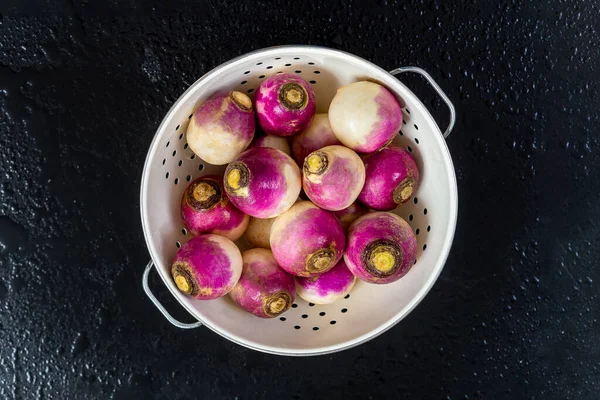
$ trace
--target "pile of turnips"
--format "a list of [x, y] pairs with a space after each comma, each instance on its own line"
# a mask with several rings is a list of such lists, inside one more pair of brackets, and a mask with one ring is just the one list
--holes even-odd
[[[216, 165], [227, 165], [224, 174], [203, 176], [191, 182], [181, 199], [181, 217], [188, 232], [194, 237], [179, 249], [171, 267], [173, 280], [180, 291], [196, 299], [209, 300], [229, 294], [232, 300], [243, 309], [261, 318], [273, 318], [287, 311], [298, 296], [311, 303], [328, 304], [347, 295], [358, 279], [375, 284], [387, 284], [402, 278], [414, 265], [417, 252], [417, 240], [409, 223], [390, 211], [409, 200], [418, 189], [420, 174], [415, 160], [407, 150], [390, 144], [401, 128], [402, 114], [398, 101], [386, 88], [374, 82], [360, 81], [339, 88], [329, 107], [328, 113], [316, 114], [316, 99], [310, 85], [296, 74], [279, 73], [264, 80], [257, 90], [254, 102], [245, 94], [235, 91], [217, 93], [201, 104], [193, 115], [186, 133], [189, 146], [203, 161]], [[244, 240], [252, 248], [242, 253], [234, 241]]]

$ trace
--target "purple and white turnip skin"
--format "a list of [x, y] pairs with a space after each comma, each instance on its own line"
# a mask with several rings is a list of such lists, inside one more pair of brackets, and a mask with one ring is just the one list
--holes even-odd
[[323, 209], [334, 211], [341, 210], [351, 205], [357, 198], [363, 187], [365, 180], [365, 168], [362, 160], [354, 151], [339, 145], [325, 147], [311, 153], [305, 158], [303, 166], [303, 189], [311, 201]]
[[292, 150], [293, 156], [298, 165], [303, 165], [305, 158], [311, 153], [324, 147], [332, 145], [340, 145], [341, 143], [332, 132], [327, 113], [321, 113], [315, 115], [308, 128], [298, 135], [293, 137]]
[[254, 136], [256, 125], [251, 99], [244, 93], [234, 91], [217, 93], [201, 104], [195, 112], [187, 128], [186, 137], [190, 149], [202, 159], [208, 163], [215, 165], [223, 165], [230, 162], [248, 147]]
[[253, 141], [248, 148], [261, 147], [266, 147], [278, 149], [288, 155], [291, 155], [290, 146], [287, 138], [270, 135], [261, 135], [257, 135]]
[[406, 149], [396, 146], [388, 146], [375, 153], [370, 154], [363, 158], [366, 170], [366, 177], [365, 184], [359, 196], [359, 200], [369, 207], [376, 210], [385, 211], [394, 209], [399, 205], [408, 201], [416, 191], [419, 183], [420, 173], [417, 165], [412, 155]]
[[249, 244], [255, 247], [270, 249], [270, 234], [271, 228], [276, 218], [262, 219], [251, 217], [249, 223], [245, 233], [245, 237]]
[[258, 218], [273, 218], [288, 210], [297, 199], [301, 189], [301, 177], [299, 168], [291, 157], [279, 150], [265, 147], [256, 147], [248, 150], [241, 154], [227, 166], [224, 178], [224, 186], [228, 197], [237, 208], [249, 215]]
[[417, 239], [410, 226], [405, 220], [395, 214], [387, 212], [373, 212], [358, 218], [350, 227], [348, 233], [348, 242], [344, 259], [348, 268], [358, 279], [377, 284], [384, 284], [396, 281], [404, 276], [412, 267], [415, 261], [417, 253]]
[[266, 134], [278, 136], [291, 136], [301, 132], [306, 129], [314, 116], [316, 111], [316, 104], [314, 92], [308, 83], [297, 75], [289, 73], [271, 75], [261, 83], [256, 93], [255, 103], [259, 124]]
[[309, 277], [316, 276], [331, 269], [341, 258], [345, 248], [345, 235], [340, 223], [332, 213], [321, 209], [309, 201], [299, 201], [276, 219], [271, 229], [270, 242], [273, 254], [279, 265], [288, 272], [296, 276]]
[[243, 262], [243, 270], [240, 279], [230, 293], [231, 298], [243, 309], [261, 318], [274, 318], [288, 310], [295, 300], [295, 288], [293, 276], [280, 268], [270, 250], [259, 248], [246, 251], [242, 254]]
[[329, 304], [346, 296], [352, 289], [356, 281], [356, 278], [347, 267], [343, 259], [342, 259], [330, 270], [318, 276], [309, 278], [295, 277], [295, 283], [296, 293], [303, 299], [308, 302], [316, 304]]
[[367, 153], [375, 151], [391, 141], [394, 136], [400, 131], [402, 123], [402, 114], [400, 105], [391, 92], [381, 85], [367, 81], [360, 81], [339, 88], [330, 105], [329, 116], [331, 127], [338, 140], [346, 146], [358, 152]]
[[187, 230], [194, 236], [204, 233], [212, 233], [224, 236], [234, 241], [240, 238], [247, 228], [249, 221], [249, 217], [233, 205], [226, 196], [223, 186], [223, 177], [213, 175], [199, 178], [193, 181], [186, 189], [182, 197], [181, 206], [181, 216]]
[[183, 293], [196, 299], [207, 300], [218, 298], [230, 292], [238, 281], [242, 272], [242, 256], [237, 246], [230, 240], [222, 236], [213, 234], [206, 234], [192, 238], [178, 250], [171, 267], [171, 274], [178, 289]]
[[362, 204], [358, 201], [354, 201], [351, 205], [344, 209], [333, 212], [340, 222], [344, 231], [347, 231], [349, 226], [353, 222], [359, 217], [369, 212], [369, 209]]

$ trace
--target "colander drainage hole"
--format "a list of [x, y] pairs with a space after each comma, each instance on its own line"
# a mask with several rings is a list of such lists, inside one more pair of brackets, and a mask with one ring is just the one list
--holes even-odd
[[278, 318], [281, 320], [279, 321], [286, 321], [286, 319], [287, 318], [283, 317]]
[[175, 178], [174, 183], [176, 186], [178, 184], [179, 180], [178, 178]]
[[404, 121], [402, 121], [405, 126], [407, 123], [405, 119], [402, 120]]
[[320, 312], [319, 314], [320, 316], [324, 316], [327, 314], [324, 312]]
[[186, 180], [188, 182], [190, 182], [192, 177], [190, 176], [192, 175], [187, 175]]
[[184, 145], [184, 149], [187, 149], [188, 147], [188, 143], [185, 143]]
[[427, 208], [424, 208], [423, 213], [425, 215], [427, 215], [427, 211], [428, 213]]
[[181, 133], [179, 137], [179, 139], [180, 141], [183, 137], [183, 133]]
[[169, 172], [167, 172], [165, 176], [166, 179], [170, 178], [169, 177]]
[[415, 129], [418, 130], [419, 129], [417, 125], [415, 124], [413, 124]]
[[190, 114], [188, 117], [188, 119], [191, 119], [193, 115], [194, 114]]
[[345, 308], [341, 309], [342, 314], [343, 313], [346, 313], [348, 311], [347, 308]]
[[174, 150], [172, 154], [173, 158], [176, 154], [176, 150]]
[[280, 58], [282, 57], [276, 57], [273, 59], [278, 60], [282, 59]]
[[419, 235], [420, 231], [418, 227], [415, 232], [416, 235]]
[[260, 74], [259, 79], [264, 79], [265, 77], [265, 75], [261, 75]]
[[298, 330], [302, 328], [301, 327], [297, 325], [293, 327], [295, 328], [294, 329]]
[[310, 308], [311, 307], [315, 306], [315, 304], [313, 303], [309, 303]]
[[415, 138], [415, 143], [418, 144], [419, 144], [419, 142], [418, 138]]
[[427, 232], [430, 232], [431, 228], [431, 226], [428, 226], [427, 228]]
[[423, 251], [425, 251], [427, 247], [427, 246], [425, 243], [423, 246]]
[[178, 240], [176, 243], [176, 247], [179, 248], [181, 248], [181, 244]]
[[308, 65], [315, 65], [315, 63], [313, 62], [308, 62]]
[[204, 165], [202, 164], [200, 164], [199, 167], [199, 171], [202, 171], [204, 169]]
[[310, 83], [310, 84], [314, 84], [312, 85], [316, 84], [316, 81], [315, 80], [311, 80]]
[[253, 89], [248, 89], [247, 93], [249, 93], [249, 94], [253, 92], [255, 90]]
[[182, 234], [185, 235], [187, 235], [187, 231], [186, 228], [183, 228], [182, 230]]
[[250, 74], [251, 71], [245, 71], [244, 73], [245, 75]]
[[331, 326], [332, 325], [335, 325], [337, 323], [335, 322], [337, 321], [334, 320], [330, 321]]
[[271, 69], [274, 67], [272, 66], [267, 66], [266, 69]]
[[243, 85], [247, 84], [247, 81], [243, 80], [245, 81], [240, 82], [241, 85]]
[[295, 73], [300, 74], [303, 72], [300, 70], [296, 70]]
[[350, 294], [348, 294], [343, 298], [346, 299], [350, 298]]
[[301, 317], [305, 319], [309, 317], [308, 316], [307, 314], [303, 314]]
[[313, 327], [313, 329], [312, 327], [313, 331], [318, 331], [319, 329], [319, 327]]
[[176, 128], [176, 132], [180, 127], [180, 125], [177, 125]]
[[409, 146], [407, 146], [408, 151], [411, 152], [412, 152], [412, 148]]
[[418, 198], [416, 197], [415, 196], [413, 200], [414, 204], [417, 204], [418, 202]]
[[404, 109], [406, 110], [407, 114], [410, 114], [410, 110], [408, 108]]
[[166, 161], [166, 159], [163, 159], [162, 164], [163, 165], [165, 165]]
[[399, 131], [399, 135], [402, 136], [404, 136], [404, 133], [401, 131]]
[[166, 145], [166, 147], [169, 147], [170, 143], [170, 141], [168, 141]]
[[294, 60], [298, 60], [301, 58], [299, 57], [294, 57]]
[[192, 154], [190, 157], [190, 159], [194, 159], [195, 158], [195, 154]]
[[183, 163], [183, 162], [181, 159], [178, 164], [179, 167], [181, 167]]
[[409, 221], [413, 221], [414, 218], [412, 214], [410, 214], [409, 217]]
[[292, 303], [292, 308], [297, 308], [298, 306], [295, 302], [293, 305]]
[[292, 65], [293, 64], [288, 64], [290, 63], [284, 65], [287, 67], [288, 67]]
[[322, 73], [318, 70], [315, 70], [314, 73], [315, 74], [319, 74]]
[[264, 62], [259, 62], [255, 65], [262, 65], [263, 63]]

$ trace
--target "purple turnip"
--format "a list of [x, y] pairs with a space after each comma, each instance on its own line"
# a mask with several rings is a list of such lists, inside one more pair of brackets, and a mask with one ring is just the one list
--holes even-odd
[[178, 289], [185, 294], [196, 299], [205, 300], [215, 299], [229, 293], [238, 281], [242, 272], [242, 256], [236, 245], [230, 240], [222, 236], [211, 234], [206, 234], [192, 238], [178, 250], [171, 267], [171, 274]]
[[293, 138], [292, 148], [293, 156], [298, 165], [302, 166], [306, 157], [311, 153], [324, 147], [332, 145], [340, 145], [340, 142], [333, 133], [330, 126], [328, 114], [324, 113], [316, 114], [307, 129]]
[[183, 195], [181, 203], [181, 213], [182, 219], [187, 230], [194, 236], [204, 233], [212, 233], [224, 236], [231, 240], [235, 240], [239, 239], [246, 229], [249, 222], [249, 216], [236, 208], [229, 200], [226, 196], [223, 186], [223, 178], [219, 176], [213, 175], [199, 178], [193, 181], [186, 189]]
[[381, 85], [368, 81], [360, 81], [339, 88], [330, 105], [329, 116], [331, 127], [338, 140], [346, 146], [358, 152], [368, 153], [377, 150], [389, 142], [399, 132], [402, 122], [402, 114], [400, 105], [391, 92]]
[[313, 152], [305, 158], [303, 166], [303, 189], [311, 201], [323, 209], [334, 211], [341, 210], [351, 205], [357, 198], [363, 187], [365, 180], [365, 168], [362, 160], [354, 151], [339, 145], [332, 145]]
[[257, 248], [246, 251], [242, 254], [243, 262], [243, 270], [240, 279], [230, 293], [234, 302], [247, 311], [261, 318], [272, 318], [278, 316], [288, 310], [295, 300], [295, 293], [294, 278], [289, 274], [279, 267], [271, 251], [266, 249]]
[[215, 165], [223, 165], [230, 162], [248, 147], [254, 136], [256, 124], [251, 99], [242, 92], [233, 91], [218, 93], [212, 96], [197, 108], [188, 126], [186, 135], [188, 144], [191, 150], [206, 162]]
[[366, 170], [366, 177], [365, 184], [359, 196], [359, 200], [372, 209], [383, 211], [391, 210], [404, 203], [410, 199], [417, 189], [420, 175], [418, 167], [413, 157], [406, 149], [396, 146], [389, 146], [377, 152], [368, 155], [363, 159]]
[[244, 235], [246, 239], [252, 246], [257, 247], [263, 248], [270, 249], [270, 233], [272, 225], [276, 218], [262, 219], [251, 217], [249, 223]]
[[338, 220], [331, 212], [321, 209], [309, 201], [299, 201], [275, 220], [271, 229], [270, 242], [273, 254], [279, 265], [288, 272], [295, 276], [310, 277], [318, 275], [332, 268], [341, 258], [345, 248], [345, 239], [344, 232]]
[[241, 154], [227, 166], [224, 178], [224, 186], [228, 197], [237, 208], [249, 215], [258, 218], [273, 218], [289, 209], [298, 198], [301, 188], [301, 181], [300, 170], [292, 158], [279, 150], [265, 147], [256, 147], [248, 150]]
[[256, 135], [254, 141], [250, 144], [249, 148], [260, 147], [266, 147], [278, 149], [288, 155], [291, 155], [290, 146], [287, 138], [270, 135], [261, 134], [263, 135]]
[[295, 283], [296, 293], [303, 299], [308, 302], [316, 304], [329, 304], [347, 295], [352, 289], [355, 283], [356, 278], [347, 267], [344, 260], [340, 260], [332, 269], [318, 276], [309, 278], [295, 277]]
[[314, 116], [316, 109], [315, 96], [309, 84], [303, 79], [297, 75], [289, 73], [283, 73], [270, 76], [260, 84], [255, 97], [255, 102], [258, 120], [261, 127], [267, 134], [278, 136], [290, 136], [305, 130]]
[[391, 283], [403, 277], [411, 268], [415, 262], [417, 251], [417, 240], [409, 224], [403, 219], [395, 214], [387, 212], [373, 212], [358, 218], [350, 227], [348, 233], [348, 242], [344, 260], [347, 266], [356, 277], [365, 281], [378, 284]]
[[338, 211], [335, 211], [334, 214], [340, 222], [344, 231], [347, 231], [349, 226], [353, 222], [359, 217], [369, 212], [368, 208], [363, 205], [360, 202], [356, 201], [346, 208]]

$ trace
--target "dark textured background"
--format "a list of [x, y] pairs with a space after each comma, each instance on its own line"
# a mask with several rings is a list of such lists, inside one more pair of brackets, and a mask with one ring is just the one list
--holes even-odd
[[[0, 54], [0, 398], [88, 399], [291, 398], [384, 397], [428, 399], [597, 399], [600, 395], [599, 228], [600, 211], [599, 150], [600, 13], [597, 1], [549, 1], [531, 5], [502, 0], [469, 5], [462, 1], [408, 2], [379, 1], [373, 6], [351, 1], [309, 3], [301, 0], [281, 11], [265, 2], [227, 1], [176, 5], [172, 2], [118, 2], [4, 0], [1, 10]], [[240, 54], [273, 44], [316, 44], [346, 50], [388, 69], [403, 65], [419, 65], [434, 75], [458, 108], [457, 126], [448, 141], [457, 172], [460, 202], [458, 227], [452, 252], [440, 279], [421, 305], [398, 326], [365, 345], [337, 354], [314, 358], [287, 358], [267, 355], [238, 347], [204, 328], [185, 332], [172, 327], [152, 306], [141, 290], [141, 273], [149, 257], [142, 235], [138, 202], [141, 173], [148, 146], [161, 119], [177, 97], [205, 71]], [[442, 126], [448, 120], [444, 110], [428, 88], [416, 79], [408, 81], [434, 110]], [[179, 318], [189, 320], [154, 275], [151, 284], [161, 299]]]

